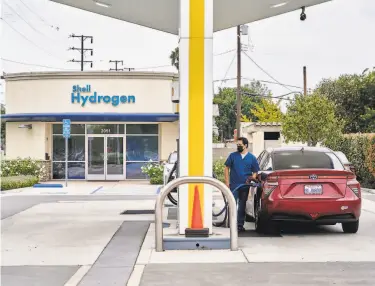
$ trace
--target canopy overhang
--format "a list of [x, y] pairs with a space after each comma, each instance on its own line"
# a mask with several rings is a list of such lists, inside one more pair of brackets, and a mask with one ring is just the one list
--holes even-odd
[[127, 113], [95, 113], [78, 112], [74, 113], [35, 113], [13, 114], [5, 114], [1, 116], [1, 121], [4, 122], [62, 122], [63, 119], [69, 119], [76, 122], [174, 122], [179, 119], [179, 115], [167, 113], [153, 114]]
[[[50, 0], [50, 1], [66, 5], [87, 11], [143, 26], [172, 34], [178, 35], [179, 25], [179, 0]], [[332, 0], [214, 0], [214, 32], [220, 31], [240, 25], [257, 21], [297, 10], [306, 7], [317, 5]]]

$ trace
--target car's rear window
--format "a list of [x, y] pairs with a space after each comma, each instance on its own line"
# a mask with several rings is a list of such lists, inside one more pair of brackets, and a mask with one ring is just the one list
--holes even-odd
[[350, 163], [345, 154], [340, 151], [336, 152], [335, 153], [340, 160], [343, 164], [348, 164]]
[[331, 152], [308, 151], [292, 150], [282, 151], [274, 152], [273, 157], [274, 170], [302, 169], [328, 169], [345, 170], [343, 165], [335, 154]]

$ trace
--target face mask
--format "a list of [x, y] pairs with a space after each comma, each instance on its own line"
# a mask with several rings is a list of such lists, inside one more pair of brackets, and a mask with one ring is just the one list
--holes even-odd
[[237, 149], [238, 152], [243, 152], [244, 148], [243, 146], [238, 146]]

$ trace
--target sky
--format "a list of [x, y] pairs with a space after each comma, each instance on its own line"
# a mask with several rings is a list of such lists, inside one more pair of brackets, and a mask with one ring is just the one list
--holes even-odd
[[[94, 43], [85, 42], [85, 48], [94, 48], [94, 55], [85, 58], [94, 62], [93, 69], [86, 65], [84, 70], [108, 70], [114, 67], [108, 60], [123, 60], [125, 67], [143, 71], [159, 71], [176, 72], [175, 68], [170, 65], [169, 54], [179, 44], [176, 36], [62, 5], [46, 0], [0, 0], [1, 17], [0, 38], [1, 72], [8, 73], [65, 70], [80, 70], [80, 64], [67, 62], [72, 59], [79, 59], [79, 52], [67, 49], [80, 46], [79, 39], [68, 38], [70, 34], [94, 36]], [[242, 44], [250, 44], [247, 53], [262, 69], [257, 66], [246, 56], [242, 55], [242, 69], [243, 83], [248, 83], [252, 80], [276, 81], [289, 85], [298, 86], [289, 88], [277, 84], [265, 83], [276, 97], [293, 91], [302, 91], [303, 83], [303, 66], [307, 67], [307, 87], [312, 89], [324, 78], [335, 78], [346, 73], [361, 73], [364, 69], [375, 66], [375, 39], [374, 35], [375, 19], [375, 0], [336, 0], [312, 7], [306, 8], [307, 20], [303, 22], [299, 20], [300, 10], [249, 24], [249, 36], [242, 36]], [[233, 87], [237, 85], [235, 80], [222, 81], [236, 77], [236, 28], [214, 33], [214, 74], [215, 88], [228, 86]], [[4, 104], [4, 82], [0, 87], [0, 100]]]

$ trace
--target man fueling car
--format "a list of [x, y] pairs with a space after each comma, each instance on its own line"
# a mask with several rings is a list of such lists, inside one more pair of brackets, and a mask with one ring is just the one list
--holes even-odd
[[233, 194], [238, 205], [237, 225], [239, 233], [245, 231], [244, 225], [245, 219], [245, 215], [246, 203], [249, 193], [249, 184], [251, 180], [256, 181], [259, 169], [259, 165], [257, 160], [255, 156], [248, 151], [248, 139], [244, 137], [240, 137], [237, 141], [237, 152], [234, 152], [229, 155], [225, 163], [225, 184], [229, 187]]

